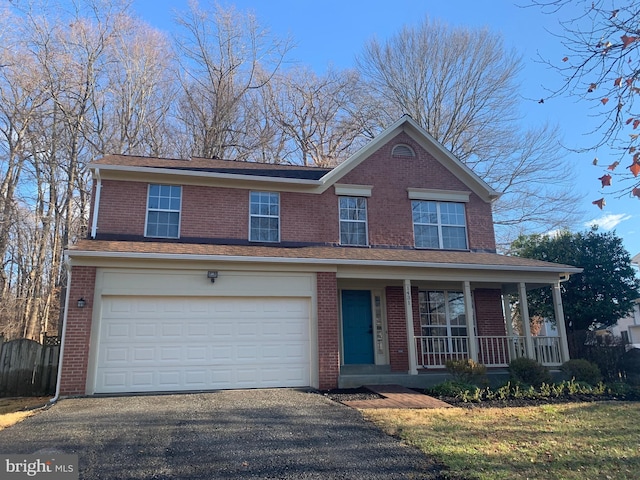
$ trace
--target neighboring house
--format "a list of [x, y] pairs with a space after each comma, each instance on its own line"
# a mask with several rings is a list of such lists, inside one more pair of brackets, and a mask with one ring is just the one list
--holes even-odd
[[[635, 300], [635, 304], [632, 312], [625, 317], [617, 321], [617, 323], [606, 329], [607, 334], [613, 337], [621, 338], [623, 342], [631, 348], [640, 348], [640, 298]], [[636, 267], [640, 267], [640, 253], [632, 257], [632, 262]]]
[[[335, 169], [201, 159], [177, 160], [110, 155], [91, 163], [94, 180], [89, 236], [67, 250], [71, 267], [64, 326], [60, 395], [304, 386], [326, 389], [381, 382], [417, 385], [443, 369], [447, 359], [472, 358], [490, 367], [504, 368], [512, 357], [525, 355], [555, 367], [569, 358], [564, 327], [554, 339], [514, 335], [503, 316], [503, 294], [552, 285], [559, 326], [564, 326], [559, 284], [579, 268], [496, 254], [491, 204], [499, 195], [406, 115]], [[525, 300], [523, 318], [529, 324]]]

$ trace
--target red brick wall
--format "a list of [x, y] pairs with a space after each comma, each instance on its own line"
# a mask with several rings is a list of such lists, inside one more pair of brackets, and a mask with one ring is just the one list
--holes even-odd
[[474, 289], [475, 312], [478, 334], [480, 336], [502, 336], [506, 335], [506, 330], [502, 302], [501, 291], [494, 289]]
[[[371, 245], [414, 246], [411, 207], [407, 187], [468, 191], [467, 187], [403, 132], [338, 181], [338, 183], [372, 185], [372, 196], [367, 199], [369, 239]], [[181, 230], [182, 237], [223, 238], [248, 240], [249, 206], [249, 190], [244, 189], [204, 187], [187, 185], [183, 187]], [[281, 192], [281, 242], [310, 242], [339, 243], [338, 199], [332, 187], [320, 195], [289, 192]], [[143, 235], [146, 213], [147, 183], [104, 180], [98, 222], [98, 233]], [[495, 243], [491, 206], [472, 193], [466, 207], [469, 244], [470, 249], [495, 249]], [[414, 158], [391, 157], [391, 148], [398, 143], [410, 144], [418, 155]]]
[[317, 303], [318, 325], [318, 352], [319, 374], [319, 388], [323, 390], [337, 388], [340, 365], [339, 346], [339, 334], [338, 295], [336, 274], [331, 272], [317, 272]]
[[[368, 211], [370, 243], [381, 245], [414, 245], [411, 209], [407, 191], [407, 187], [463, 191], [469, 191], [468, 187], [423, 149], [407, 134], [401, 133], [341, 179], [338, 183], [373, 185], [372, 196], [368, 200]], [[469, 247], [473, 249], [495, 249], [495, 242], [491, 206], [472, 193], [466, 207]], [[391, 149], [398, 143], [410, 145], [416, 153], [415, 158], [391, 157]]]
[[[71, 272], [71, 282], [66, 321], [66, 329], [60, 389], [61, 396], [81, 395], [85, 394], [91, 327], [96, 269], [95, 267], [88, 267], [74, 266]], [[81, 309], [76, 305], [79, 298], [84, 298], [87, 303], [85, 307]]]
[[98, 223], [97, 234], [121, 234], [144, 235], [148, 187], [147, 183], [103, 180], [98, 215]]
[[[409, 371], [408, 348], [405, 308], [404, 299], [404, 287], [399, 287], [391, 286], [386, 288], [387, 325], [388, 333], [390, 363], [392, 372], [405, 372]], [[412, 302], [414, 326], [414, 335], [420, 335], [420, 325], [418, 295], [418, 287], [412, 287]]]

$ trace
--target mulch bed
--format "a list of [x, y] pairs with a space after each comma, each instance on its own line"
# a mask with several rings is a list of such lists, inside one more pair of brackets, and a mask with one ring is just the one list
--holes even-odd
[[[632, 397], [623, 397], [615, 395], [595, 395], [575, 394], [573, 395], [565, 395], [561, 397], [553, 397], [533, 399], [527, 398], [500, 400], [484, 400], [480, 402], [465, 402], [459, 398], [442, 396], [434, 397], [451, 405], [458, 407], [471, 409], [476, 408], [493, 408], [520, 407], [585, 402], [608, 401], [640, 401], [640, 398]], [[341, 403], [359, 400], [370, 400], [384, 398], [380, 395], [371, 391], [363, 387], [351, 389], [339, 389], [329, 390], [318, 392], [335, 402]], [[416, 392], [424, 393], [421, 389]]]

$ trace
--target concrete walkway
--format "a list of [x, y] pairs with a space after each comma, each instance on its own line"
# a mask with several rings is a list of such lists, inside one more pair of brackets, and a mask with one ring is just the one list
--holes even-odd
[[417, 409], [450, 408], [452, 406], [440, 400], [399, 385], [367, 385], [366, 388], [384, 397], [380, 399], [363, 400], [345, 401], [344, 404], [356, 409], [383, 408], [397, 408], [402, 409], [406, 408]]

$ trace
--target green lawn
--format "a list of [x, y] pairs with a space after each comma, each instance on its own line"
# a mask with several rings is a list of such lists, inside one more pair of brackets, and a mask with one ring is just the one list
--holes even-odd
[[572, 480], [610, 479], [611, 480], [640, 479], [640, 402], [595, 402], [546, 405], [533, 407], [415, 410], [364, 410], [365, 416], [390, 434], [398, 436], [448, 467], [448, 474], [455, 478], [487, 480], [553, 479]]

